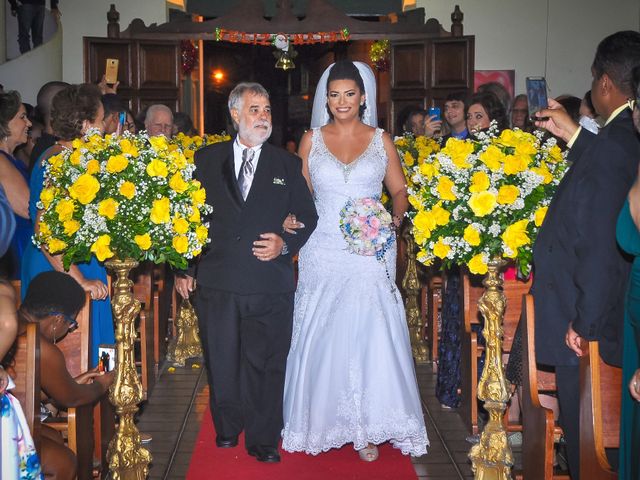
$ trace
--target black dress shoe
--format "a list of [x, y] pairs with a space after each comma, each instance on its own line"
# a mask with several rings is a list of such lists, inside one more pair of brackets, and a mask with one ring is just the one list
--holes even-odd
[[238, 444], [238, 436], [222, 437], [224, 436], [217, 435], [216, 438], [215, 442], [217, 447], [222, 448], [229, 448], [236, 447]]
[[255, 457], [258, 461], [262, 462], [271, 463], [276, 463], [280, 462], [280, 456], [278, 451], [276, 447], [268, 446], [259, 446], [252, 446], [247, 449], [249, 455]]

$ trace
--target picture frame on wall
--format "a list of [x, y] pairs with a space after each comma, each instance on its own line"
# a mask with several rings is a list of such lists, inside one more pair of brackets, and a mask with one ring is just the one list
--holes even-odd
[[475, 70], [474, 75], [474, 91], [477, 91], [480, 85], [492, 82], [496, 82], [504, 86], [507, 90], [512, 98], [515, 96], [515, 70]]

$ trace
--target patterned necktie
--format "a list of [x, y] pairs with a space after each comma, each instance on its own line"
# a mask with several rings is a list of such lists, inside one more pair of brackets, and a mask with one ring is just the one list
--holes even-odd
[[238, 185], [244, 200], [247, 198], [252, 182], [254, 175], [254, 166], [252, 162], [255, 154], [254, 150], [249, 148], [245, 148], [242, 153], [242, 161], [238, 178]]

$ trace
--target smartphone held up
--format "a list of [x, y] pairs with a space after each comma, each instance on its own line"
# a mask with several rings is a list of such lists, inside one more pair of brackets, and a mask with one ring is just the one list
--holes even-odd
[[545, 77], [526, 77], [526, 84], [529, 118], [533, 121], [542, 120], [543, 118], [536, 117], [536, 113], [548, 107], [547, 86]]
[[115, 84], [118, 80], [118, 73], [119, 59], [108, 58], [106, 59], [105, 74], [105, 79], [106, 83], [111, 85]]

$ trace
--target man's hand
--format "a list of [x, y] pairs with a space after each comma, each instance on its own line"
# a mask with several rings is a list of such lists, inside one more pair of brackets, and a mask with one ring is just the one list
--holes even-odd
[[258, 240], [253, 243], [252, 253], [261, 261], [269, 261], [274, 259], [281, 255], [284, 242], [280, 236], [274, 233], [264, 233], [260, 235], [261, 240]]
[[435, 115], [429, 116], [425, 118], [424, 124], [425, 136], [432, 138], [440, 133], [442, 128], [442, 120], [438, 119], [439, 118]]
[[548, 98], [548, 108], [540, 111], [535, 114], [540, 119], [534, 122], [537, 127], [546, 129], [553, 135], [562, 139], [567, 143], [571, 139], [579, 127], [573, 120], [562, 105], [553, 99]]
[[175, 276], [175, 287], [177, 291], [184, 299], [188, 299], [191, 293], [195, 288], [195, 282], [194, 278], [187, 275], [183, 276]]
[[569, 325], [565, 338], [565, 342], [568, 347], [579, 357], [583, 356], [583, 340], [581, 336], [573, 329], [572, 324]]
[[302, 222], [298, 222], [295, 214], [291, 213], [284, 219], [283, 225], [283, 231], [292, 234], [297, 234], [296, 230], [306, 227]]

